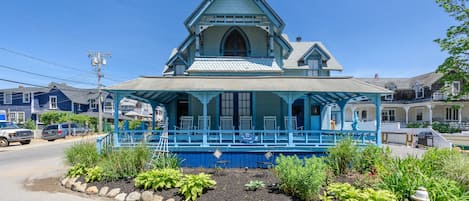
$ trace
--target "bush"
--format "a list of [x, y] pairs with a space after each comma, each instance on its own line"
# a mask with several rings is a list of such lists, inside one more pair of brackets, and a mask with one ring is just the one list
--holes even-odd
[[432, 128], [437, 131], [441, 133], [459, 133], [460, 131], [460, 129], [458, 128], [451, 127], [449, 124], [445, 123], [434, 122], [432, 125]]
[[34, 121], [30, 119], [28, 120], [24, 123], [24, 128], [32, 130], [35, 130], [36, 129], [36, 125], [35, 121]]
[[363, 190], [357, 189], [347, 183], [335, 183], [328, 186], [326, 191], [327, 196], [322, 196], [321, 199], [326, 201], [327, 200], [332, 200], [336, 199], [341, 200], [369, 201], [397, 201], [396, 196], [392, 192], [385, 190], [375, 190], [371, 188], [367, 188]]
[[138, 174], [143, 171], [146, 165], [149, 161], [150, 155], [150, 150], [146, 147], [142, 145], [132, 148], [120, 149], [116, 151], [112, 151], [108, 153], [104, 156], [102, 161], [98, 165], [104, 169], [104, 177], [108, 180], [116, 180], [126, 178], [133, 178]]
[[129, 129], [132, 130], [141, 130], [142, 121], [138, 120], [133, 120], [129, 122]]
[[391, 159], [390, 150], [388, 149], [383, 149], [377, 146], [373, 145], [368, 145], [368, 146], [363, 149], [364, 150], [359, 151], [356, 161], [353, 165], [356, 170], [361, 173], [372, 172], [370, 173], [374, 174], [379, 170], [377, 169], [382, 169], [385, 165], [385, 163]]
[[97, 166], [93, 167], [95, 168], [87, 168], [86, 172], [85, 181], [88, 182], [92, 182], [99, 181], [103, 180], [104, 172], [104, 171], [101, 167]]
[[78, 164], [69, 169], [67, 174], [68, 176], [73, 178], [75, 177], [79, 177], [85, 175], [86, 175], [86, 166], [82, 164]]
[[336, 145], [336, 146], [329, 149], [329, 155], [327, 160], [328, 164], [333, 171], [335, 175], [341, 175], [345, 173], [352, 167], [354, 162], [356, 161], [359, 154], [357, 146], [353, 145], [353, 143], [351, 139], [345, 139], [341, 141]]
[[198, 197], [204, 193], [204, 191], [215, 186], [216, 185], [216, 181], [212, 180], [210, 176], [211, 175], [203, 174], [205, 173], [201, 173], [197, 175], [185, 175], [179, 183], [178, 185], [179, 189], [179, 193], [183, 195], [186, 201], [192, 200], [195, 201]]
[[48, 125], [56, 123], [60, 123], [60, 121], [59, 121], [62, 117], [67, 115], [67, 113], [63, 112], [51, 111], [47, 111], [49, 112], [45, 112], [40, 115], [40, 121], [44, 123], [46, 125]]
[[160, 170], [152, 170], [147, 172], [141, 173], [135, 178], [135, 186], [139, 188], [143, 188], [145, 190], [152, 189], [157, 190], [166, 189], [170, 189], [176, 187], [178, 182], [179, 182], [181, 175], [180, 171], [172, 169], [162, 169]]
[[100, 156], [97, 150], [96, 145], [95, 143], [89, 142], [82, 142], [73, 145], [65, 150], [65, 156], [66, 162], [70, 165], [74, 165], [81, 164], [88, 168], [88, 167], [92, 167], [96, 166]]
[[433, 175], [433, 173], [439, 172], [442, 170], [446, 169], [446, 162], [450, 159], [455, 157], [456, 156], [460, 155], [460, 153], [454, 150], [448, 149], [443, 149], [431, 148], [425, 152], [422, 158], [421, 169], [424, 170], [427, 175]]
[[324, 159], [314, 157], [310, 158], [304, 160], [304, 167], [303, 165], [303, 161], [296, 156], [292, 156], [286, 157], [282, 155], [276, 160], [278, 165], [275, 169], [279, 178], [281, 182], [280, 189], [284, 192], [292, 195], [297, 196], [304, 200], [313, 200], [317, 198], [320, 190], [326, 179], [326, 165], [323, 160]]
[[161, 154], [160, 157], [153, 159], [152, 162], [153, 169], [163, 169], [167, 168], [174, 169], [179, 169], [181, 164], [183, 161], [183, 159], [178, 158], [177, 154]]
[[256, 181], [251, 181], [244, 185], [248, 191], [255, 191], [261, 188], [264, 188], [265, 187], [265, 183], [264, 182], [259, 180], [254, 180]]

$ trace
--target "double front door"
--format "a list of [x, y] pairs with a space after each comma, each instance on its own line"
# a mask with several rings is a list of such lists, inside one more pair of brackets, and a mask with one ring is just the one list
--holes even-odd
[[235, 128], [239, 128], [239, 117], [242, 116], [252, 116], [252, 94], [248, 92], [227, 92], [220, 95], [220, 106], [221, 116], [232, 116], [233, 118], [233, 123], [235, 127]]

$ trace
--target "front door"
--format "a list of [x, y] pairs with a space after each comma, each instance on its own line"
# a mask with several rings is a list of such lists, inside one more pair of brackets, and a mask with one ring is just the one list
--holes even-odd
[[247, 92], [228, 92], [221, 94], [220, 97], [221, 116], [232, 116], [233, 118], [233, 123], [236, 129], [237, 128], [239, 127], [239, 117], [242, 116], [251, 116], [252, 114], [251, 110], [252, 108], [252, 104], [251, 93]]
[[189, 107], [188, 100], [184, 99], [177, 101], [177, 123], [176, 123], [180, 128], [180, 118], [181, 116], [185, 116], [189, 115]]

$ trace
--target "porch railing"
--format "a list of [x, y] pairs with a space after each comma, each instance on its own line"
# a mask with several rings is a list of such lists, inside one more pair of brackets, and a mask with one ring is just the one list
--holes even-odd
[[112, 149], [112, 145], [113, 141], [112, 136], [114, 135], [110, 134], [104, 134], [106, 135], [96, 138], [96, 145], [98, 153], [100, 153], [104, 150], [110, 151], [108, 150]]
[[[169, 135], [168, 142], [170, 147], [195, 146], [225, 146], [229, 147], [234, 146], [291, 146], [290, 141], [289, 132], [284, 130], [209, 130], [204, 132], [203, 130], [169, 130]], [[376, 144], [377, 140], [376, 131], [355, 131], [319, 130], [298, 130], [292, 132], [292, 140], [294, 146], [313, 146], [317, 147], [332, 146], [342, 139], [349, 138], [360, 144]], [[134, 146], [141, 143], [145, 143], [149, 146], [156, 146], [162, 133], [162, 130], [156, 130], [152, 131], [121, 131], [118, 135], [118, 141], [121, 146]], [[207, 143], [204, 145], [204, 133], [207, 132]]]

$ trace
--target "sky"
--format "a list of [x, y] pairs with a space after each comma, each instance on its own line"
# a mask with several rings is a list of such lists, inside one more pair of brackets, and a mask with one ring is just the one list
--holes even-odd
[[[108, 86], [144, 75], [156, 76], [160, 75], [172, 49], [178, 46], [189, 34], [182, 23], [203, 0], [78, 0], [1, 0], [0, 5], [0, 78], [42, 86], [52, 81], [69, 84], [78, 87], [91, 88], [96, 86], [97, 79], [88, 57], [88, 52], [97, 50], [112, 53], [112, 57], [107, 60], [107, 65], [103, 67], [103, 85]], [[304, 41], [322, 41], [345, 69], [333, 76], [373, 77], [376, 73], [381, 77], [410, 77], [434, 71], [444, 60], [447, 56], [433, 40], [445, 36], [446, 29], [456, 22], [432, 0], [293, 0], [266, 0], [286, 23], [285, 33], [293, 40], [300, 35]], [[0, 81], [0, 88], [18, 87], [17, 83]], [[11, 70], [17, 69], [47, 76], [47, 77]]]

